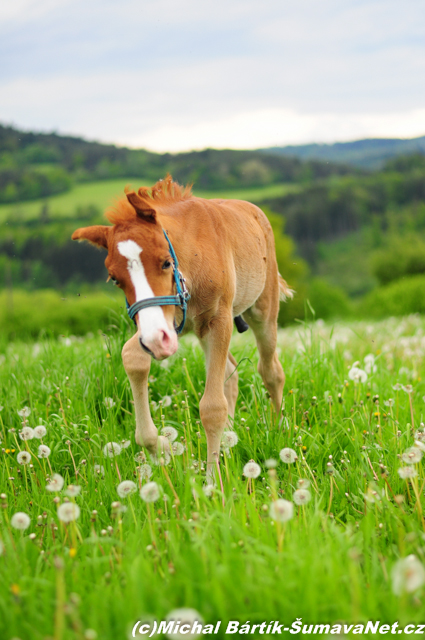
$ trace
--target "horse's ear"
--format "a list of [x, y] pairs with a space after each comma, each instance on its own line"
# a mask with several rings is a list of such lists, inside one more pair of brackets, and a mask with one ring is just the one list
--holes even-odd
[[77, 229], [72, 235], [72, 240], [86, 240], [92, 244], [99, 247], [103, 247], [107, 249], [108, 245], [108, 238], [110, 230], [112, 227], [104, 225], [96, 225], [94, 226], [86, 227]]
[[155, 223], [156, 221], [156, 212], [146, 201], [133, 191], [125, 193], [128, 201], [132, 205], [135, 210], [138, 217], [147, 221]]

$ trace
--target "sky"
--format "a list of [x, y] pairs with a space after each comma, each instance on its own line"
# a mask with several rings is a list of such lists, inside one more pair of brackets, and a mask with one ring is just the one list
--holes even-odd
[[425, 135], [425, 25], [423, 0], [213, 0], [6, 0], [0, 4], [0, 122], [23, 129], [77, 135], [89, 139], [164, 152], [207, 148], [255, 148], [279, 145], [345, 141], [373, 137], [413, 137]]

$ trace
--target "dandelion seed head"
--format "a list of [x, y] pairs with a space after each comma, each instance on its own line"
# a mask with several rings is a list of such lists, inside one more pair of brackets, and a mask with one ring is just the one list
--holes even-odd
[[142, 464], [139, 468], [139, 475], [140, 479], [144, 480], [148, 480], [152, 475], [152, 469], [150, 465], [146, 463]]
[[16, 512], [12, 517], [10, 522], [12, 527], [18, 530], [24, 530], [28, 528], [32, 519], [26, 513], [22, 512]]
[[417, 477], [418, 473], [414, 467], [401, 467], [398, 469], [398, 473], [401, 479], [408, 479], [412, 478]]
[[125, 439], [123, 439], [120, 445], [122, 449], [125, 449], [131, 446], [131, 440]]
[[165, 395], [162, 399], [162, 403], [163, 407], [166, 407], [171, 406], [172, 402], [172, 400], [171, 396], [167, 395]]
[[161, 431], [161, 435], [162, 435], [167, 438], [168, 442], [173, 442], [177, 439], [178, 435], [178, 431], [173, 427], [171, 426], [165, 426]]
[[138, 463], [145, 463], [147, 460], [146, 453], [145, 455], [144, 451], [140, 451], [134, 456], [134, 460]]
[[269, 514], [272, 519], [278, 522], [285, 522], [289, 520], [293, 517], [293, 503], [287, 500], [283, 499], [278, 499], [271, 503]]
[[79, 495], [81, 491], [81, 486], [77, 485], [71, 485], [73, 484], [69, 485], [65, 491], [65, 494], [70, 497], [75, 497]]
[[31, 410], [27, 405], [17, 412], [20, 417], [25, 419], [26, 418], [31, 414]]
[[94, 467], [94, 472], [97, 474], [102, 476], [103, 477], [105, 475], [105, 471], [103, 465], [95, 464]]
[[51, 492], [57, 492], [61, 491], [64, 485], [64, 479], [60, 474], [54, 473], [50, 479], [50, 481], [48, 485], [47, 483], [46, 489]]
[[203, 485], [202, 490], [206, 497], [211, 497], [214, 491], [214, 487], [215, 488], [213, 484], [205, 484], [207, 485]]
[[31, 459], [31, 454], [26, 451], [22, 451], [18, 453], [17, 458], [17, 462], [22, 465], [26, 465], [30, 463]]
[[423, 452], [420, 448], [416, 447], [411, 447], [405, 451], [402, 455], [401, 457], [403, 461], [407, 464], [416, 464], [420, 462], [423, 456]]
[[140, 496], [144, 501], [149, 503], [154, 502], [160, 498], [161, 494], [161, 488], [156, 482], [152, 481], [147, 483], [141, 488], [140, 492]]
[[62, 522], [67, 523], [75, 520], [79, 518], [80, 514], [80, 507], [76, 504], [72, 502], [64, 502], [58, 506], [57, 513], [58, 517]]
[[51, 450], [47, 445], [41, 444], [38, 448], [38, 457], [41, 458], [47, 458], [50, 456], [51, 452]]
[[33, 433], [34, 438], [41, 439], [47, 435], [47, 430], [45, 426], [43, 425], [39, 425], [34, 428]]
[[311, 494], [309, 490], [307, 489], [298, 489], [294, 492], [293, 496], [293, 500], [296, 505], [299, 506], [306, 504], [311, 500]]
[[30, 440], [34, 438], [34, 430], [30, 427], [25, 425], [19, 433], [19, 436], [21, 440], [26, 441]]
[[280, 451], [279, 456], [282, 461], [287, 464], [291, 464], [295, 462], [298, 458], [297, 454], [296, 453], [292, 448], [288, 447], [284, 448]]
[[235, 431], [228, 430], [223, 432], [221, 440], [221, 446], [227, 449], [230, 448], [235, 447], [238, 442], [238, 436]]
[[113, 408], [115, 405], [116, 404], [112, 397], [105, 397], [104, 400], [104, 405], [109, 409]]
[[113, 458], [117, 456], [121, 453], [121, 447], [118, 443], [114, 442], [108, 442], [104, 447], [103, 449], [103, 453], [106, 457]]
[[397, 561], [393, 567], [391, 574], [392, 578], [392, 587], [395, 595], [400, 595], [405, 592], [410, 593], [414, 592], [420, 588], [425, 582], [425, 570], [423, 565], [416, 556], [412, 554], [404, 558]]
[[274, 469], [277, 467], [278, 463], [278, 461], [277, 460], [273, 458], [266, 459], [264, 464], [267, 469]]
[[122, 482], [117, 486], [117, 492], [120, 498], [124, 498], [136, 492], [137, 491], [137, 487], [135, 483], [131, 480], [127, 480]]
[[300, 478], [297, 483], [297, 488], [300, 489], [308, 489], [310, 485], [310, 480], [309, 480], [305, 478]]
[[361, 383], [365, 383], [366, 382], [368, 377], [367, 372], [363, 370], [356, 366], [354, 366], [349, 370], [348, 374], [348, 378], [353, 381], [354, 381], [355, 384]]
[[173, 455], [178, 456], [182, 455], [184, 452], [185, 448], [183, 444], [179, 442], [174, 442], [171, 444], [171, 448]]
[[254, 479], [258, 477], [260, 475], [261, 471], [261, 467], [255, 461], [251, 460], [243, 467], [243, 475], [248, 478], [252, 478]]
[[[166, 633], [167, 638], [170, 640], [180, 640], [186, 638], [198, 638], [201, 634], [195, 631], [192, 634], [191, 629], [196, 622], [202, 627], [204, 625], [204, 621], [201, 615], [195, 609], [187, 608], [182, 608], [171, 611], [166, 617], [166, 622], [180, 622], [179, 628], [175, 631], [177, 625], [173, 625], [173, 630]], [[190, 629], [190, 633], [184, 632], [179, 632], [183, 625], [189, 625]]]

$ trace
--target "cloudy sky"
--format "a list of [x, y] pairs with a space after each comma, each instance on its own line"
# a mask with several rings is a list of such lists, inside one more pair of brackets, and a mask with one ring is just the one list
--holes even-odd
[[274, 145], [343, 141], [367, 137], [410, 137], [425, 135], [425, 27], [423, 0], [212, 0], [6, 0], [0, 4], [0, 122], [26, 129], [74, 134], [93, 139], [161, 151], [227, 147], [250, 148]]

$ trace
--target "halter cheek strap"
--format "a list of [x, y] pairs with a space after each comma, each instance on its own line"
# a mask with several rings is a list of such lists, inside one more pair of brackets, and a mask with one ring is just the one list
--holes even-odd
[[187, 303], [190, 298], [185, 279], [178, 269], [178, 261], [173, 247], [169, 239], [165, 230], [163, 228], [163, 232], [169, 246], [169, 250], [173, 261], [173, 272], [174, 280], [176, 285], [177, 295], [161, 296], [157, 296], [138, 301], [130, 306], [126, 298], [126, 303], [128, 315], [136, 325], [134, 317], [140, 310], [154, 306], [160, 306], [173, 305], [182, 309], [183, 317], [179, 327], [174, 323], [175, 330], [178, 334], [182, 332], [186, 321], [187, 309]]

